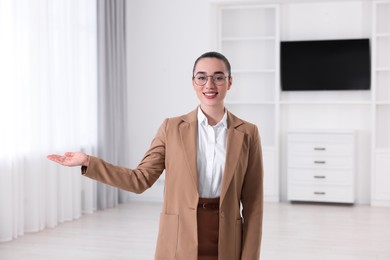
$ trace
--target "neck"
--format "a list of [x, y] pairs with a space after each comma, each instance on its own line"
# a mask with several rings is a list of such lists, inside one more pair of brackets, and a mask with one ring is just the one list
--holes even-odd
[[223, 116], [224, 116], [225, 110], [224, 106], [218, 107], [211, 107], [203, 106], [201, 105], [200, 107], [207, 118], [209, 125], [215, 125], [222, 120]]

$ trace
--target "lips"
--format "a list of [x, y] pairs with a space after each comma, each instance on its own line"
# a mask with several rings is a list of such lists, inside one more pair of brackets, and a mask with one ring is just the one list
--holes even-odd
[[218, 92], [204, 92], [203, 94], [206, 98], [210, 99], [215, 98], [218, 94]]

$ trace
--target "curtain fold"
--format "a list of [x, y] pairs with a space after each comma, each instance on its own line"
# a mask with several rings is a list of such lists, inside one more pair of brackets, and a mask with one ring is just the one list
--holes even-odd
[[[126, 166], [127, 160], [126, 155], [128, 154], [126, 147], [128, 139], [127, 134], [127, 84], [126, 71], [125, 10], [125, 0], [97, 0], [98, 30], [98, 112], [99, 116], [98, 121], [98, 156], [114, 164]], [[99, 183], [98, 184], [98, 208], [103, 209], [116, 206], [119, 203], [128, 201], [130, 197], [128, 192]]]
[[62, 222], [79, 218], [81, 214], [96, 211], [96, 183], [81, 176], [80, 169], [63, 167], [55, 164], [46, 159], [47, 154], [81, 150], [93, 154], [97, 152], [97, 57], [96, 0], [0, 0], [0, 116], [1, 120], [0, 133], [0, 241], [9, 241], [27, 232], [34, 232], [49, 227], [54, 227]]

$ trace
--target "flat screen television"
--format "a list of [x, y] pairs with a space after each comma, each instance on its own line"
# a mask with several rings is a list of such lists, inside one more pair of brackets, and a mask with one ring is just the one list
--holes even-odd
[[371, 74], [370, 47], [369, 39], [344, 39], [342, 40], [324, 40], [302, 41], [282, 41], [280, 48], [281, 87], [282, 91], [305, 91], [328, 90], [370, 90]]

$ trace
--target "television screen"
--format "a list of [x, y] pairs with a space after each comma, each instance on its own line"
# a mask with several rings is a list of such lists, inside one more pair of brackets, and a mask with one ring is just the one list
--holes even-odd
[[369, 39], [349, 39], [345, 40], [328, 40], [306, 41], [281, 41], [280, 63], [281, 69], [281, 87], [283, 91], [295, 91], [330, 90], [366, 90], [370, 89], [371, 68]]

